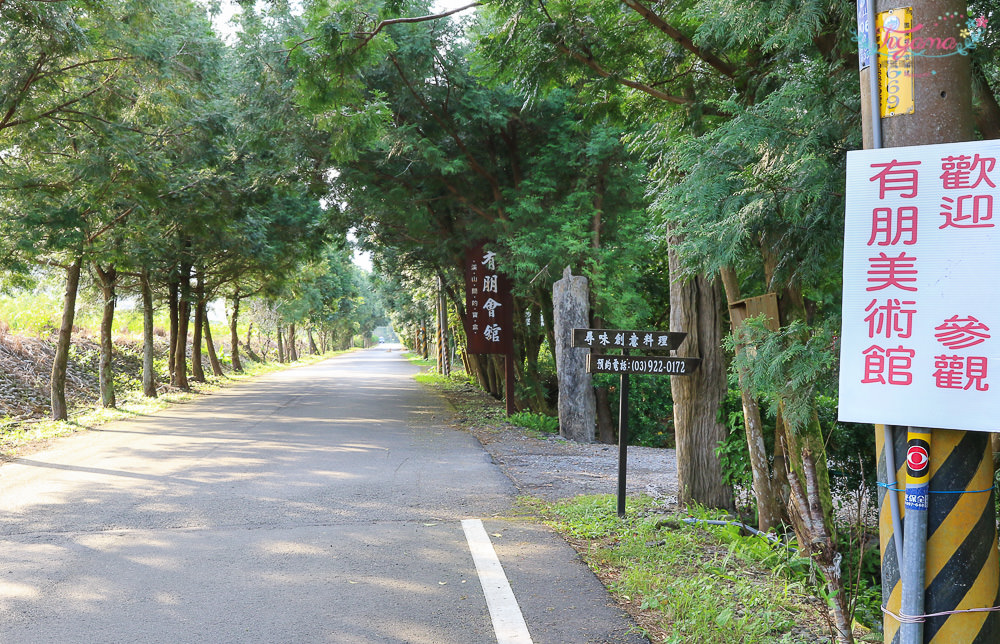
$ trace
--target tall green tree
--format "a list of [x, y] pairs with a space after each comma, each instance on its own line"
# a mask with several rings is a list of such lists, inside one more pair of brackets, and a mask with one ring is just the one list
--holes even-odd
[[[538, 354], [551, 334], [551, 283], [567, 263], [601, 283], [627, 282], [641, 254], [634, 249], [648, 236], [639, 231], [643, 197], [636, 181], [644, 171], [624, 150], [612, 126], [586, 122], [576, 111], [571, 92], [530, 101], [507, 86], [490, 87], [478, 79], [469, 65], [470, 47], [457, 24], [429, 21], [399, 22], [400, 11], [426, 13], [427, 4], [357, 6], [316, 3], [308, 11], [311, 36], [293, 45], [289, 54], [302, 71], [299, 83], [302, 100], [340, 132], [333, 139], [338, 171], [332, 180], [333, 200], [340, 205], [341, 226], [354, 229], [364, 246], [378, 254], [392, 248], [388, 271], [418, 271], [432, 281], [440, 276], [457, 311], [464, 317], [461, 263], [465, 248], [480, 239], [494, 240], [515, 283], [516, 344], [520, 405], [549, 410], [548, 387], [540, 376]], [[472, 369], [494, 393], [499, 393], [498, 362], [483, 358]], [[624, 315], [630, 304], [628, 297], [599, 291], [600, 305]]]
[[[163, 150], [184, 134], [188, 119], [178, 119], [188, 94], [181, 88], [203, 70], [204, 43], [212, 36], [202, 8], [183, 0], [164, 0], [150, 3], [18, 2], [1, 5], [5, 42], [17, 43], [3, 60], [5, 81], [15, 79], [12, 91], [4, 95], [0, 143], [7, 173], [3, 187], [18, 211], [4, 215], [24, 259], [64, 266], [68, 275], [63, 323], [53, 368], [52, 389], [53, 417], [66, 418], [65, 374], [79, 274], [83, 266], [94, 261], [105, 291], [105, 330], [109, 333], [118, 271], [114, 264], [121, 259], [123, 232], [133, 215], [169, 191], [162, 175]], [[115, 404], [109, 378], [110, 357], [102, 359], [102, 391], [105, 404]]]
[[[514, 83], [530, 96], [546, 95], [559, 87], [572, 86], [591, 102], [595, 113], [618, 119], [617, 123], [632, 130], [635, 147], [655, 166], [663, 154], [664, 140], [649, 137], [650, 126], [661, 123], [664, 132], [675, 129], [704, 130], [725, 116], [715, 103], [730, 94], [740, 82], [741, 63], [699, 47], [689, 36], [697, 22], [691, 12], [696, 3], [677, 3], [657, 9], [670, 15], [661, 15], [638, 2], [610, 3], [583, 1], [543, 2], [513, 0], [490, 3], [477, 42], [488, 70], [497, 78]], [[671, 329], [689, 333], [682, 352], [702, 358], [702, 365], [694, 376], [671, 378], [681, 500], [730, 508], [733, 494], [724, 481], [716, 448], [727, 432], [715, 413], [725, 396], [727, 359], [720, 343], [724, 335], [721, 316], [725, 308], [720, 281], [702, 273], [683, 274], [676, 242], [666, 246], [671, 259], [670, 308]], [[659, 219], [659, 236], [679, 242], [679, 235]]]

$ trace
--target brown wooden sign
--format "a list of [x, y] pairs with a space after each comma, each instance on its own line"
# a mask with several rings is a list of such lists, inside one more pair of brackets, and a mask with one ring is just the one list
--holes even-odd
[[691, 374], [700, 364], [701, 358], [686, 358], [655, 356], [606, 356], [590, 354], [587, 358], [587, 373], [594, 373], [635, 374], [682, 376]]
[[509, 354], [513, 346], [513, 307], [510, 284], [506, 276], [496, 269], [496, 254], [484, 242], [467, 249], [464, 262], [466, 289], [466, 320], [465, 327], [469, 353], [484, 354]]
[[686, 333], [679, 332], [646, 331], [599, 329], [578, 329], [573, 329], [573, 346], [577, 348], [590, 348], [594, 352], [600, 353], [612, 349], [624, 349], [649, 351], [658, 350], [662, 351], [676, 349], [686, 337]]
[[[624, 518], [626, 507], [626, 485], [630, 374], [683, 376], [691, 375], [701, 363], [701, 359], [656, 355], [655, 351], [669, 351], [677, 348], [687, 336], [684, 332], [645, 331], [602, 329], [578, 329], [573, 329], [573, 347], [591, 349], [587, 356], [586, 371], [590, 373], [611, 373], [620, 375], [619, 448], [618, 491], [617, 515]], [[654, 354], [638, 356], [628, 355], [633, 351], [641, 351]], [[609, 355], [604, 352], [614, 349], [622, 351], [621, 355]]]

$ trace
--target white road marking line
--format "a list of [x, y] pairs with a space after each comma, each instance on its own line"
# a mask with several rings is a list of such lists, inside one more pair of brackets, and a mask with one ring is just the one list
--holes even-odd
[[474, 560], [490, 613], [498, 644], [533, 644], [521, 611], [494, 549], [481, 520], [475, 519], [468, 519], [461, 522]]

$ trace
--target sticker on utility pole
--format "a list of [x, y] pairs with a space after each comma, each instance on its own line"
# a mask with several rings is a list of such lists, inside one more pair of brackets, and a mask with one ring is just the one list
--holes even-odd
[[[905, 497], [905, 506], [907, 510], [914, 510], [927, 511], [930, 473], [930, 460], [929, 456], [930, 446], [928, 441], [930, 437], [930, 433], [914, 433], [908, 440], [908, 446], [906, 460], [907, 479]], [[922, 435], [926, 438], [918, 438]]]
[[839, 406], [841, 421], [996, 432], [1000, 424], [1000, 308], [1000, 224], [1000, 139], [959, 143], [850, 151], [847, 156], [843, 297]]
[[869, 11], [868, 4], [862, 0], [859, 0], [857, 4], [857, 28], [859, 48], [859, 71], [871, 66], [872, 51], [870, 45], [871, 36], [870, 31]]
[[905, 7], [877, 13], [876, 26], [878, 53], [880, 93], [880, 110], [882, 118], [914, 113], [913, 53], [911, 47], [912, 17], [912, 7]]

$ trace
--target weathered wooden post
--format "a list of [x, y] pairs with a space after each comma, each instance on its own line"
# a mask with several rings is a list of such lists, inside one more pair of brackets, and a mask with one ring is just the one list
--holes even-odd
[[596, 419], [596, 405], [591, 374], [587, 372], [586, 365], [588, 350], [573, 347], [573, 329], [588, 327], [589, 299], [588, 281], [586, 277], [572, 275], [571, 268], [567, 266], [561, 279], [553, 283], [553, 316], [556, 344], [556, 363], [558, 383], [558, 410], [560, 435], [568, 439], [580, 442], [594, 442]]

